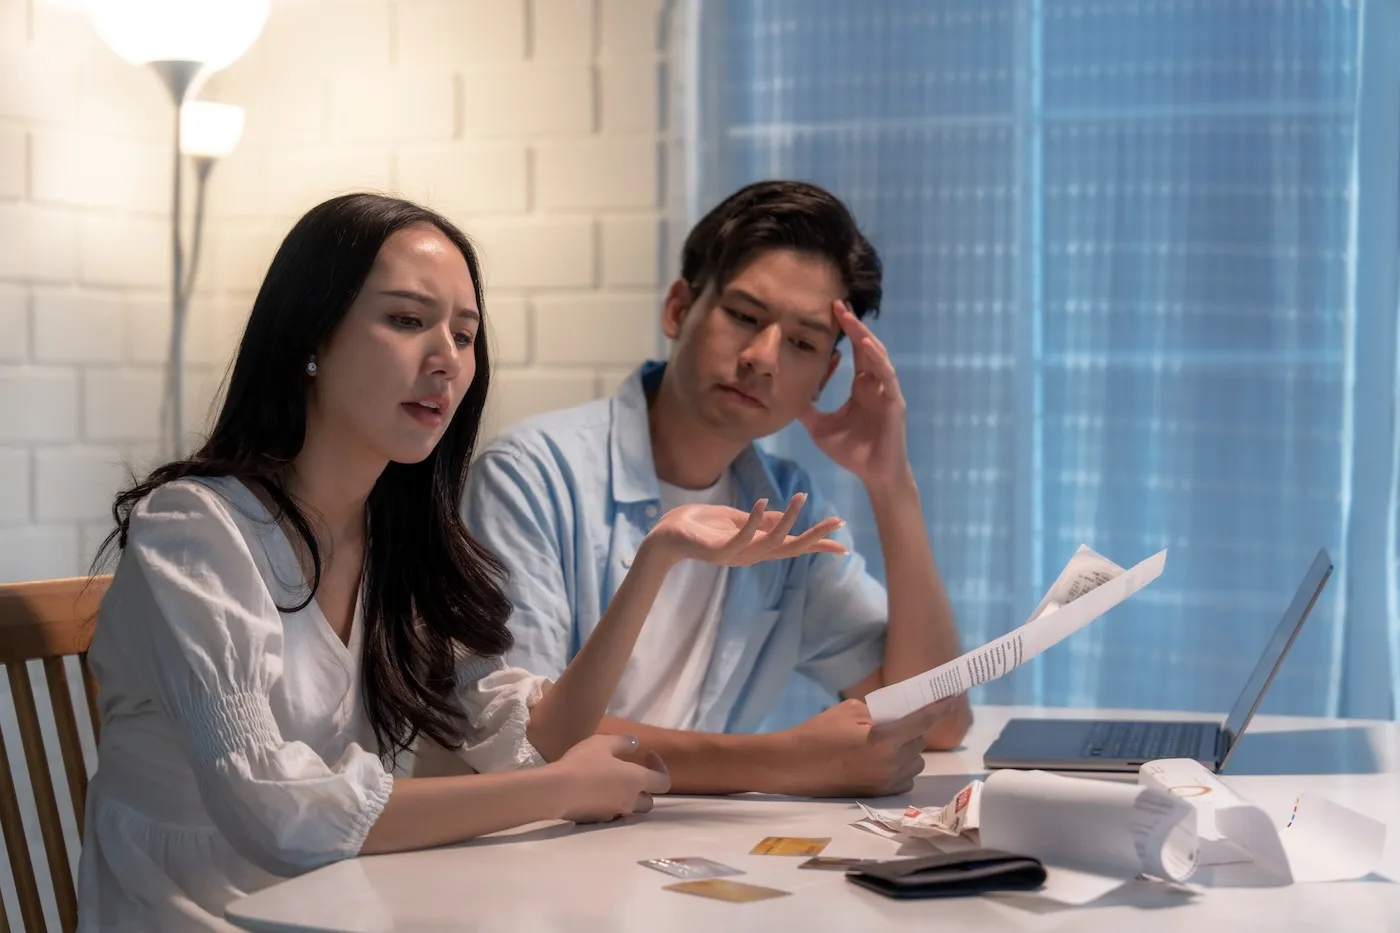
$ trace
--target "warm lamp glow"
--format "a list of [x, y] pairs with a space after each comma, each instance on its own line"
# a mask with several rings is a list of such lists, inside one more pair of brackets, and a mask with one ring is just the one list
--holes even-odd
[[133, 64], [141, 65], [153, 62], [194, 62], [204, 65], [206, 73], [226, 67], [243, 55], [259, 35], [268, 17], [270, 0], [91, 0], [91, 17], [97, 32], [116, 53]]
[[223, 158], [230, 154], [240, 139], [244, 124], [244, 110], [240, 106], [206, 101], [190, 101], [183, 104], [181, 118], [180, 137], [180, 149], [186, 155], [200, 157]]

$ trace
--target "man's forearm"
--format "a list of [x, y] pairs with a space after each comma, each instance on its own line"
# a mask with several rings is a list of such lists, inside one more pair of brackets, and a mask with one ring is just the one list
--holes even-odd
[[784, 768], [783, 734], [737, 735], [704, 733], [660, 728], [609, 716], [604, 718], [598, 731], [609, 734], [628, 734], [637, 737], [639, 745], [637, 754], [639, 762], [650, 750], [658, 753], [666, 764], [672, 781], [671, 793], [696, 794], [725, 794], [749, 792], [787, 793]]
[[[923, 518], [918, 489], [912, 474], [891, 485], [868, 489], [884, 556], [888, 597], [888, 624], [882, 676], [886, 684], [895, 683], [929, 670], [958, 656], [961, 652], [953, 610], [936, 565]], [[963, 738], [971, 722], [966, 700], [930, 730], [927, 737], [930, 748], [952, 748]]]

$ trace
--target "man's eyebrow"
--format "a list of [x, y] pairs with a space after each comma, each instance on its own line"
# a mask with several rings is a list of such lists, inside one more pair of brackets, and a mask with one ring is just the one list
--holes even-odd
[[819, 332], [829, 337], [834, 337], [837, 332], [837, 328], [829, 323], [823, 322], [819, 322], [806, 316], [800, 315], [796, 317], [796, 322], [799, 326]]
[[[802, 312], [793, 312], [791, 316], [799, 326], [819, 332], [829, 337], [834, 337], [838, 330], [834, 325]], [[731, 286], [724, 291], [723, 298], [729, 300], [736, 300], [753, 306], [760, 310], [771, 311], [770, 306], [756, 296], [740, 287]]]
[[[438, 302], [430, 296], [424, 293], [408, 289], [391, 289], [380, 292], [383, 296], [396, 297], [410, 300], [430, 308], [437, 306]], [[480, 313], [476, 308], [464, 307], [457, 310], [453, 315], [459, 317], [465, 317], [479, 322], [481, 317]]]
[[749, 292], [739, 287], [732, 286], [725, 289], [723, 296], [728, 299], [737, 299], [746, 303], [753, 305], [762, 310], [769, 310], [769, 306], [764, 302]]

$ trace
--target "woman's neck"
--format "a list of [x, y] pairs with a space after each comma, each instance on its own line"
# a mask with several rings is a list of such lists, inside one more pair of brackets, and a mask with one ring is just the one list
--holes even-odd
[[309, 426], [303, 448], [294, 459], [285, 478], [287, 491], [315, 517], [316, 523], [325, 525], [318, 532], [330, 535], [330, 540], [324, 543], [333, 547], [336, 543], [358, 540], [363, 536], [366, 504], [369, 495], [388, 462], [368, 455], [362, 448], [347, 449], [347, 445], [334, 443], [326, 438], [326, 433]]

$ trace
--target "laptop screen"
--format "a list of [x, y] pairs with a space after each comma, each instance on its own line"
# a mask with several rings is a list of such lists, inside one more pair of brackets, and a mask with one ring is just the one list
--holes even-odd
[[1333, 569], [1332, 561], [1325, 550], [1320, 550], [1297, 591], [1226, 721], [1224, 727], [1227, 740], [1232, 746], [1255, 712], [1281, 661], [1290, 647]]

